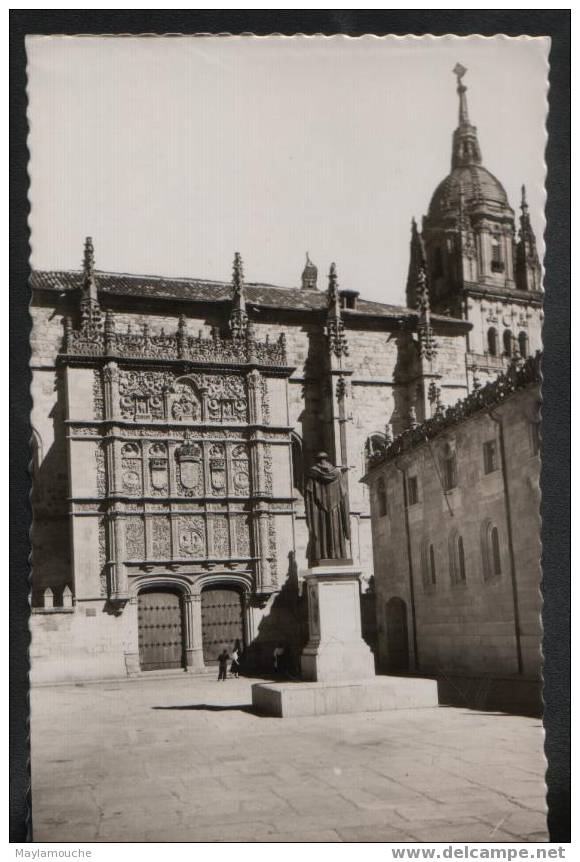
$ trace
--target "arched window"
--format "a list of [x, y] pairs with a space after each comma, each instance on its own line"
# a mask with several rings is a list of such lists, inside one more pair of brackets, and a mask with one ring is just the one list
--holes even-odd
[[503, 337], [503, 341], [504, 355], [511, 358], [513, 350], [513, 338], [511, 330], [504, 330]]
[[492, 356], [497, 356], [499, 351], [498, 350], [498, 335], [497, 330], [493, 327], [488, 329], [487, 337], [488, 349], [488, 353]]
[[526, 332], [523, 331], [518, 334], [519, 352], [522, 358], [527, 358], [529, 350], [528, 349], [528, 337]]
[[291, 433], [291, 448], [292, 470], [293, 487], [302, 495], [304, 494], [304, 467], [302, 442], [299, 436], [295, 433]]
[[387, 515], [387, 496], [386, 483], [384, 477], [381, 476], [378, 481], [376, 488], [379, 517], [383, 517]]
[[490, 580], [501, 576], [502, 572], [500, 541], [498, 528], [490, 520], [486, 520], [483, 524], [481, 533], [483, 572], [484, 580]]
[[466, 576], [465, 553], [463, 538], [455, 529], [449, 537], [449, 549], [450, 579], [453, 586], [466, 583]]
[[456, 452], [448, 446], [442, 460], [442, 475], [443, 487], [446, 492], [451, 490], [457, 486], [457, 461]]
[[504, 267], [501, 242], [501, 236], [498, 234], [493, 234], [491, 240], [491, 266], [492, 272], [499, 273], [504, 272]]

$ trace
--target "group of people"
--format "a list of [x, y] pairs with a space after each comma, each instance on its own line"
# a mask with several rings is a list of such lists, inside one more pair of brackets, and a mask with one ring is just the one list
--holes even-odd
[[[239, 678], [240, 665], [242, 654], [242, 648], [240, 640], [236, 639], [231, 656], [230, 675], [234, 678]], [[230, 661], [230, 656], [225, 647], [218, 657], [218, 664], [219, 670], [218, 677], [218, 681], [227, 680], [228, 664]]]

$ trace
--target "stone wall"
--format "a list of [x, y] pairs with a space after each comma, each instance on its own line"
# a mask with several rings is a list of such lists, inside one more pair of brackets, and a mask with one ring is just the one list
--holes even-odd
[[[539, 460], [533, 444], [532, 423], [537, 422], [538, 387], [534, 386], [513, 395], [495, 410], [504, 427], [506, 472], [509, 491], [513, 544], [513, 572], [498, 425], [485, 411], [439, 434], [436, 438], [372, 469], [370, 478], [380, 663], [385, 670], [391, 665], [393, 644], [387, 624], [387, 603], [396, 597], [406, 604], [410, 666], [424, 673], [471, 673], [487, 675], [517, 674], [518, 670], [514, 600], [514, 580], [520, 619], [520, 638], [524, 676], [538, 679], [540, 672], [540, 623]], [[498, 529], [501, 574], [486, 577], [484, 554], [484, 533], [487, 525]], [[452, 451], [456, 451], [457, 487], [444, 494], [442, 459]], [[463, 538], [465, 581], [453, 579], [454, 536]], [[418, 501], [405, 509], [402, 469], [408, 479], [416, 479]], [[493, 440], [496, 445], [497, 469], [485, 474], [483, 445]], [[387, 514], [379, 515], [379, 478], [386, 483]], [[431, 583], [430, 550], [432, 545], [436, 584]], [[407, 518], [412, 559], [407, 553]]]

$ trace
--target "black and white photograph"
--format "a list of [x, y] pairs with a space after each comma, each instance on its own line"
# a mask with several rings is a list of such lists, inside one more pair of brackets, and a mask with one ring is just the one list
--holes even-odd
[[30, 260], [31, 481], [30, 676], [31, 815], [35, 842], [548, 842], [543, 718], [540, 467], [549, 37], [94, 35], [26, 37]]

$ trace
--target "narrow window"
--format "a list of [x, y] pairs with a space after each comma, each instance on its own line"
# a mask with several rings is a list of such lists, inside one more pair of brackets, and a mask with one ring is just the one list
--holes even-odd
[[460, 582], [466, 582], [465, 564], [465, 560], [464, 545], [463, 540], [460, 535], [457, 540], [458, 569], [458, 578]]
[[504, 331], [503, 335], [503, 339], [504, 355], [507, 357], [512, 357], [512, 350], [513, 342], [512, 333], [509, 329]]
[[492, 272], [500, 273], [504, 271], [504, 265], [502, 257], [501, 238], [499, 235], [492, 236], [491, 245], [492, 256], [491, 261], [491, 266]]
[[488, 347], [488, 351], [489, 355], [494, 356], [498, 356], [498, 335], [497, 330], [492, 326], [488, 331], [487, 335]]
[[434, 548], [432, 544], [429, 547], [429, 552], [430, 574], [431, 584], [434, 585], [436, 584], [436, 572], [435, 561]]
[[528, 336], [524, 331], [520, 332], [518, 337], [519, 349], [520, 354], [522, 358], [527, 358], [529, 350], [528, 349]]
[[483, 447], [484, 461], [484, 472], [487, 474], [494, 472], [498, 469], [497, 456], [497, 444], [495, 440], [485, 442]]
[[386, 486], [384, 478], [380, 477], [377, 483], [377, 499], [378, 503], [379, 517], [385, 517], [387, 514], [387, 499]]
[[450, 581], [453, 586], [465, 583], [466, 579], [465, 554], [463, 539], [455, 530], [450, 534], [449, 541], [449, 553]]
[[418, 484], [418, 480], [416, 476], [413, 476], [408, 478], [408, 502], [409, 506], [416, 505], [419, 501]]
[[302, 445], [300, 438], [296, 434], [291, 434], [291, 450], [292, 468], [293, 488], [303, 495], [304, 491], [304, 467]]
[[494, 576], [501, 576], [501, 562], [499, 542], [499, 535], [497, 527], [492, 527], [490, 536], [491, 540], [491, 546], [493, 569]]
[[456, 453], [452, 452], [445, 457], [442, 462], [442, 474], [444, 489], [446, 492], [451, 490], [457, 486], [457, 476]]

